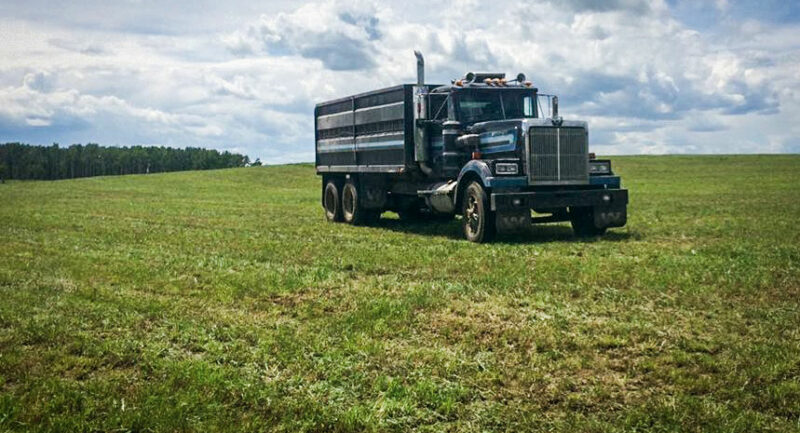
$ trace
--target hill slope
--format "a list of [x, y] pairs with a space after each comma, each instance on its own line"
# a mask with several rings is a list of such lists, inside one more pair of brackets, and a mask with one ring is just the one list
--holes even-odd
[[378, 227], [354, 227], [324, 222], [319, 202], [319, 181], [310, 165], [301, 165], [41, 182], [10, 182], [0, 188], [0, 428], [21, 431], [141, 430], [298, 431], [420, 431], [541, 430], [572, 431], [645, 430], [722, 431], [795, 430], [800, 418], [800, 196], [797, 189], [799, 156], [614, 157], [614, 166], [631, 192], [628, 226], [591, 241], [574, 240], [567, 224], [541, 226], [531, 235], [501, 238], [488, 246], [461, 241], [458, 222], [406, 225], [387, 213]]

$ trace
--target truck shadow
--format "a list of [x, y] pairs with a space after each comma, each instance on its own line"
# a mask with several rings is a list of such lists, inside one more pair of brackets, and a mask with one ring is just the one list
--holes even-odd
[[[511, 233], [499, 233], [492, 243], [500, 244], [546, 243], [553, 242], [568, 242], [583, 243], [599, 241], [608, 242], [620, 242], [639, 238], [638, 234], [625, 231], [616, 231], [612, 229], [602, 236], [584, 238], [576, 237], [568, 223], [560, 224], [540, 224], [527, 231]], [[458, 240], [464, 240], [461, 227], [461, 221], [457, 219], [450, 221], [431, 221], [411, 222], [384, 218], [372, 226], [397, 232], [437, 237], [441, 237]]]

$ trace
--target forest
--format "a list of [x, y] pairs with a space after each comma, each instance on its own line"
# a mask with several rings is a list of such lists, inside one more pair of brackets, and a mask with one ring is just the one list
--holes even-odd
[[67, 147], [60, 147], [57, 143], [50, 146], [41, 146], [18, 143], [0, 143], [0, 179], [39, 180], [53, 180], [95, 176], [137, 174], [193, 170], [201, 170], [260, 165], [260, 161], [251, 164], [247, 156], [239, 154], [195, 147], [177, 148], [150, 146], [108, 147], [95, 144], [74, 144]]

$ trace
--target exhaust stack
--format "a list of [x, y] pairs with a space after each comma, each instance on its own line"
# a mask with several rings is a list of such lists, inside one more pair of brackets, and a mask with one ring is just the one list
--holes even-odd
[[416, 57], [417, 61], [417, 86], [424, 86], [424, 59], [422, 53], [419, 51], [415, 50], [414, 53]]
[[428, 116], [427, 97], [428, 90], [424, 83], [424, 59], [421, 52], [414, 50], [417, 61], [417, 82], [413, 89], [414, 107], [413, 111], [414, 115], [414, 139], [415, 159], [420, 169], [427, 177], [433, 175], [433, 170], [428, 164], [429, 157], [428, 152], [428, 138], [427, 127], [424, 123]]

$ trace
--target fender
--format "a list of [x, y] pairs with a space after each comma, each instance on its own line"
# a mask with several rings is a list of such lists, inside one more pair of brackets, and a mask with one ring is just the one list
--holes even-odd
[[463, 177], [469, 173], [475, 173], [481, 180], [486, 187], [489, 187], [493, 177], [489, 164], [482, 160], [473, 159], [469, 161], [463, 166], [458, 175], [457, 180], [460, 183]]
[[458, 203], [462, 180], [466, 176], [472, 174], [476, 175], [481, 181], [485, 188], [490, 188], [493, 180], [493, 175], [487, 163], [481, 160], [469, 160], [462, 168], [457, 178], [458, 187], [455, 189], [455, 193], [453, 199], [454, 203]]

